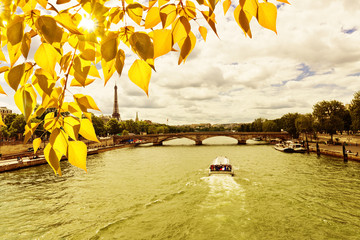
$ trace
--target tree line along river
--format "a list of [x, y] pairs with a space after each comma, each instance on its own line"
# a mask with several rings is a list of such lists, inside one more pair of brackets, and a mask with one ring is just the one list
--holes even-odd
[[[88, 174], [66, 162], [62, 162], [63, 177], [56, 177], [50, 167], [46, 165], [0, 174], [0, 233], [1, 239], [256, 239], [360, 239], [360, 163], [356, 162], [345, 163], [340, 159], [323, 156], [319, 157], [314, 154], [286, 154], [275, 150], [270, 145], [236, 145], [236, 140], [219, 137], [204, 141], [204, 146], [194, 146], [192, 141], [182, 140], [171, 141], [160, 147], [144, 147], [120, 149], [90, 156], [87, 163]], [[217, 155], [225, 155], [230, 159], [235, 169], [235, 176], [208, 176], [208, 166]]]

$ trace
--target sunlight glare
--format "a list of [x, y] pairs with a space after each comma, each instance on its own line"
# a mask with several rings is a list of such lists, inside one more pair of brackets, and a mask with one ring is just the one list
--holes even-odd
[[78, 26], [80, 28], [82, 28], [89, 32], [93, 32], [95, 29], [96, 25], [95, 23], [91, 18], [87, 17], [83, 17]]

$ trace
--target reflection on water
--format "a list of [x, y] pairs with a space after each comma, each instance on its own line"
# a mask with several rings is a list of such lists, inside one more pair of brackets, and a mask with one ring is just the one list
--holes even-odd
[[[191, 140], [174, 140], [161, 147], [143, 147], [116, 150], [89, 157], [87, 166], [88, 174], [62, 161], [63, 177], [55, 177], [50, 167], [46, 165], [0, 174], [0, 210], [1, 214], [0, 231], [1, 239], [357, 239], [360, 234], [360, 164], [356, 162], [344, 163], [337, 159], [304, 154], [285, 154], [274, 150], [272, 146], [256, 145], [239, 146], [230, 138], [211, 138], [201, 146], [195, 146]], [[226, 155], [231, 161], [235, 169], [235, 176], [219, 175], [208, 176], [208, 166], [217, 155]], [[231, 145], [222, 145], [225, 141]]]

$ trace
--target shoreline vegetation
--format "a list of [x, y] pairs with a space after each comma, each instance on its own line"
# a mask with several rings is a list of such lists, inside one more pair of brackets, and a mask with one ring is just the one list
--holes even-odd
[[[34, 153], [27, 151], [33, 144], [18, 144], [16, 145], [1, 145], [1, 149], [2, 157], [0, 161], [0, 173], [3, 172], [12, 171], [33, 166], [35, 166], [47, 163], [41, 151], [34, 155]], [[323, 134], [319, 134], [317, 141], [319, 142], [320, 155], [330, 156], [338, 158], [344, 158], [343, 153], [343, 148], [342, 143], [345, 143], [345, 147], [347, 151], [348, 160], [359, 161], [360, 163], [360, 136], [352, 135], [335, 135], [335, 139], [338, 139], [337, 144], [327, 144], [330, 136]], [[140, 144], [121, 144], [113, 145], [113, 138], [103, 138], [100, 143], [85, 141], [88, 146], [88, 155], [91, 155], [126, 147], [134, 147]], [[310, 152], [315, 153], [317, 152], [316, 146], [316, 142], [312, 141], [308, 143]], [[67, 160], [64, 156], [61, 160]], [[20, 157], [20, 161], [16, 158]]]

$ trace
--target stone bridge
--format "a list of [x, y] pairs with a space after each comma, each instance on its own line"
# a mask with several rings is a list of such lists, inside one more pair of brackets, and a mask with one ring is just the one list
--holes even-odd
[[266, 141], [270, 141], [272, 139], [279, 138], [284, 140], [286, 139], [290, 139], [290, 135], [286, 132], [189, 132], [185, 133], [172, 133], [158, 134], [138, 135], [114, 136], [114, 143], [119, 144], [127, 142], [133, 140], [133, 141], [140, 140], [144, 143], [153, 143], [153, 145], [162, 145], [163, 142], [175, 139], [186, 138], [194, 141], [196, 145], [201, 145], [204, 140], [212, 137], [223, 136], [230, 137], [238, 140], [238, 144], [246, 144], [246, 140], [254, 138], [259, 138]]

